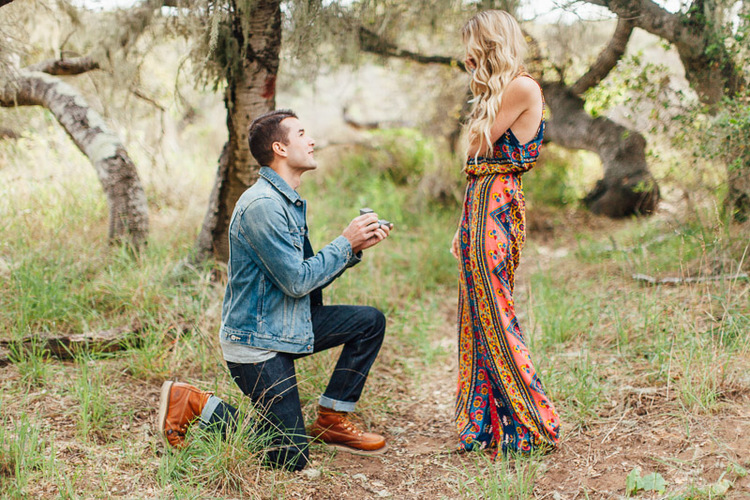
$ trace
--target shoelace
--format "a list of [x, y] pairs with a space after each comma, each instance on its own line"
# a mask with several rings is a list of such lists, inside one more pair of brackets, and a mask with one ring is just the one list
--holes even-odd
[[359, 436], [362, 436], [364, 432], [355, 424], [350, 421], [346, 418], [342, 418], [341, 420], [343, 427], [349, 431], [350, 431]]

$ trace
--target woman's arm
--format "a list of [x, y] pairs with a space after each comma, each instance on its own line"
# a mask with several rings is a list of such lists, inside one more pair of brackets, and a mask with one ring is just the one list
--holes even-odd
[[[451, 254], [458, 260], [460, 260], [460, 238], [461, 220], [459, 220], [457, 228], [451, 243], [450, 250]], [[465, 206], [467, 193], [468, 193], [468, 184], [465, 189], [462, 206]]]
[[[529, 77], [518, 77], [511, 81], [504, 93], [499, 111], [491, 128], [490, 135], [493, 144], [510, 128], [522, 144], [532, 140], [537, 131], [542, 118], [542, 98], [538, 84]], [[484, 136], [474, 139], [467, 150], [470, 157], [483, 155], [488, 150]]]

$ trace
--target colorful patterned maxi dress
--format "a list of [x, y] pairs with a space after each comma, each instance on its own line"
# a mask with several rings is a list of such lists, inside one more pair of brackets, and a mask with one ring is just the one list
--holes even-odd
[[536, 137], [527, 144], [520, 144], [510, 129], [494, 144], [492, 157], [470, 158], [467, 164], [468, 183], [460, 229], [461, 267], [458, 315], [459, 327], [459, 376], [455, 416], [462, 450], [502, 447], [503, 454], [511, 450], [526, 454], [535, 449], [547, 451], [555, 447], [559, 438], [559, 418], [537, 375], [517, 321], [513, 299], [514, 277], [525, 238], [525, 205], [521, 175], [534, 167], [541, 146], [544, 128], [544, 116]]

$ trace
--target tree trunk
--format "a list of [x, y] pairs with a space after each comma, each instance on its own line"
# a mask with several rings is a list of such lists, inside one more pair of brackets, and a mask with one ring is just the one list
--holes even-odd
[[110, 130], [100, 115], [90, 108], [84, 99], [76, 89], [55, 77], [44, 73], [21, 70], [16, 78], [0, 90], [0, 106], [7, 107], [37, 105], [47, 108], [55, 117], [82, 152], [87, 156], [94, 166], [107, 198], [110, 212], [109, 223], [109, 241], [127, 241], [137, 249], [145, 242], [148, 234], [148, 211], [146, 197], [134, 164], [116, 134]]
[[592, 212], [616, 218], [632, 215], [648, 214], [654, 211], [659, 199], [659, 188], [649, 172], [645, 156], [646, 142], [642, 135], [619, 125], [603, 117], [593, 118], [583, 109], [584, 101], [567, 88], [558, 83], [544, 83], [544, 92], [553, 116], [547, 123], [545, 138], [557, 143], [566, 148], [585, 149], [597, 153], [601, 158], [604, 170], [604, 177], [586, 197], [584, 202]]
[[728, 168], [728, 192], [724, 202], [724, 208], [732, 217], [736, 222], [746, 222], [750, 216], [750, 165], [746, 160], [744, 165], [737, 166], [734, 168]]
[[234, 205], [243, 192], [254, 183], [257, 178], [259, 167], [252, 157], [247, 140], [248, 126], [256, 117], [275, 108], [275, 88], [281, 42], [281, 17], [280, 0], [262, 0], [254, 3], [251, 12], [235, 11], [232, 35], [239, 47], [244, 47], [242, 61], [235, 69], [229, 71], [225, 96], [229, 137], [219, 159], [219, 165], [207, 212], [196, 245], [196, 259], [202, 259], [212, 254], [218, 260], [226, 262], [228, 258], [228, 228]]

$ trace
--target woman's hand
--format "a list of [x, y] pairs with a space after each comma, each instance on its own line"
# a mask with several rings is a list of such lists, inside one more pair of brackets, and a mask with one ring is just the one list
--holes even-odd
[[458, 228], [454, 236], [452, 241], [450, 250], [452, 255], [458, 260], [460, 260], [460, 228]]

